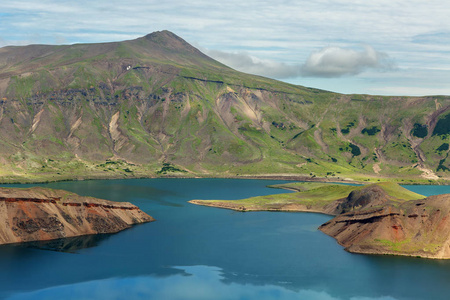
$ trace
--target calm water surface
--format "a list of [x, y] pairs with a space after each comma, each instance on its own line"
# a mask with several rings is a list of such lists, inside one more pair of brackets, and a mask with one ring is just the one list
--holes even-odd
[[[304, 213], [257, 212], [245, 213], [192, 205], [186, 202], [192, 199], [236, 199], [259, 195], [281, 193], [286, 191], [266, 188], [268, 184], [280, 183], [282, 181], [214, 179], [141, 179], [133, 180], [88, 181], [52, 183], [44, 186], [69, 190], [77, 193], [111, 200], [132, 202], [157, 219], [156, 222], [140, 225], [114, 235], [94, 236], [18, 246], [6, 245], [0, 247], [0, 298], [13, 299], [307, 299], [341, 300], [448, 299], [450, 292], [450, 261], [383, 256], [367, 256], [347, 253], [333, 239], [318, 231], [317, 227], [331, 218], [325, 215]], [[450, 192], [450, 187], [410, 186], [411, 190], [428, 195]]]

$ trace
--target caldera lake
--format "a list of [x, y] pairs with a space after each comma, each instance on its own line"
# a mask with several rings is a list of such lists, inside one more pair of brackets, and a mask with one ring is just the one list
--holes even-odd
[[[283, 193], [288, 191], [266, 188], [267, 185], [286, 182], [271, 180], [213, 179], [132, 179], [128, 180], [99, 180], [50, 183], [40, 186], [68, 190], [84, 196], [91, 196], [110, 200], [131, 202], [155, 218], [156, 222], [138, 225], [116, 234], [83, 237], [36, 243], [0, 246], [0, 299], [239, 299], [315, 299], [338, 300], [450, 299], [450, 260], [434, 260], [406, 257], [361, 255], [348, 253], [331, 238], [317, 230], [318, 226], [329, 220], [331, 216], [308, 213], [266, 212], [239, 212], [190, 204], [186, 202], [193, 199], [238, 199], [260, 195]], [[426, 195], [450, 193], [449, 186], [406, 186], [409, 190]]]

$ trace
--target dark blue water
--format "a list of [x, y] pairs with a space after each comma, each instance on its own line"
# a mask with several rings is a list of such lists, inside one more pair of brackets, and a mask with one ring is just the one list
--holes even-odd
[[[45, 186], [69, 190], [77, 193], [111, 200], [132, 202], [157, 219], [156, 222], [136, 226], [118, 234], [16, 246], [6, 245], [0, 247], [0, 297], [11, 299], [320, 299], [382, 300], [403, 299], [448, 299], [450, 292], [450, 261], [430, 260], [388, 256], [366, 256], [347, 253], [331, 238], [317, 230], [318, 226], [331, 218], [321, 214], [256, 212], [246, 213], [192, 205], [186, 202], [192, 199], [236, 199], [259, 195], [280, 193], [285, 191], [264, 187], [280, 181], [252, 180], [196, 179], [143, 179], [139, 180], [88, 181], [52, 183]], [[424, 194], [450, 192], [448, 186], [435, 191], [422, 190], [418, 185], [411, 188]]]

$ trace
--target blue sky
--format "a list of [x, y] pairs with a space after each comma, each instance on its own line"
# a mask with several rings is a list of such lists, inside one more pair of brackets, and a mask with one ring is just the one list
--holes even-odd
[[433, 0], [379, 0], [375, 1], [353, 0], [281, 0], [277, 1], [233, 0], [218, 2], [199, 0], [190, 1], [170, 0], [126, 0], [69, 1], [61, 0], [5, 0], [0, 2], [0, 46], [35, 44], [63, 44], [117, 41], [136, 38], [158, 30], [170, 30], [212, 57], [240, 71], [261, 75], [301, 85], [344, 93], [361, 93], [387, 95], [450, 95], [450, 2]]

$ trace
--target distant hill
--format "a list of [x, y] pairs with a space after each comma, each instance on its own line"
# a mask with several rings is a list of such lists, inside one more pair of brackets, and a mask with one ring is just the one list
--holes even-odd
[[351, 178], [363, 180], [377, 180], [381, 177], [390, 177], [406, 181], [448, 179], [449, 170], [450, 96], [412, 97], [393, 97], [362, 95], [345, 95], [293, 85], [236, 71], [208, 57], [171, 32], [161, 31], [130, 41], [95, 44], [81, 44], [57, 46], [41, 45], [0, 48], [0, 181], [36, 181], [69, 179], [165, 176], [229, 176], [284, 175], [312, 177]]

